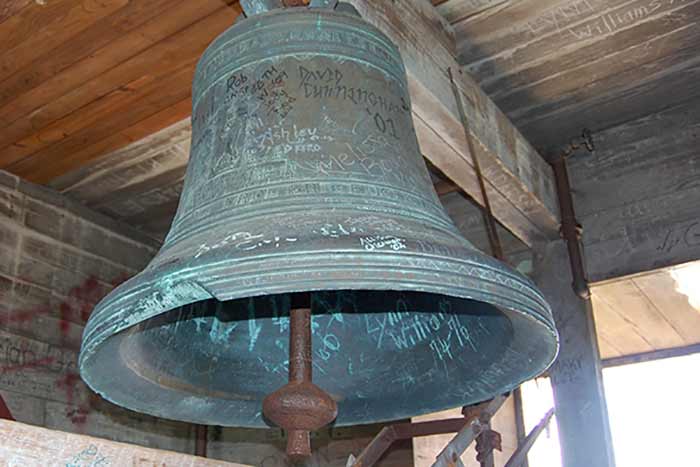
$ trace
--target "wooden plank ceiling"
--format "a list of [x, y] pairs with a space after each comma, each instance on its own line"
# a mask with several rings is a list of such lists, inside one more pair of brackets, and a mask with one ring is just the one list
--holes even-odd
[[700, 3], [696, 0], [432, 0], [455, 30], [459, 60], [523, 133], [541, 151], [546, 152], [580, 134], [583, 128], [599, 131], [682, 102], [700, 94], [700, 26]]
[[190, 114], [190, 88], [196, 61], [209, 43], [235, 20], [241, 10], [234, 0], [54, 0], [44, 1], [8, 0], [0, 8], [0, 167], [32, 181], [43, 183], [185, 118]]
[[[196, 60], [209, 42], [233, 22], [240, 12], [236, 0], [148, 0], [52, 0], [47, 2], [9, 0], [0, 9], [0, 167], [35, 182], [46, 183], [187, 117], [190, 111], [190, 85]], [[579, 134], [584, 127], [594, 132], [700, 95], [700, 26], [700, 0], [432, 0], [455, 30], [459, 60], [532, 142], [545, 152]]]
[[[648, 274], [594, 286], [592, 290], [592, 297], [600, 350], [602, 358], [630, 355], [666, 349], [682, 347], [700, 343], [700, 305], [691, 305], [689, 297], [679, 291], [679, 284], [674, 278], [674, 269], [666, 269]], [[693, 269], [700, 279], [700, 262], [675, 269]]]

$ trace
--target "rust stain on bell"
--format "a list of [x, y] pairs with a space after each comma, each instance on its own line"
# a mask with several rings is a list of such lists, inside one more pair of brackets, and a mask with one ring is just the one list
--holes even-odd
[[[109, 400], [130, 409], [172, 419], [210, 425], [264, 427], [270, 423], [262, 413], [263, 399], [289, 383], [290, 296], [300, 292], [311, 292], [310, 322], [313, 383], [336, 402], [338, 426], [394, 420], [478, 402], [509, 390], [546, 369], [557, 353], [557, 336], [547, 303], [533, 284], [517, 272], [476, 250], [458, 231], [444, 211], [434, 191], [414, 133], [406, 75], [398, 50], [385, 36], [341, 3], [336, 10], [305, 7], [265, 12], [238, 22], [211, 44], [198, 65], [193, 90], [192, 153], [178, 212], [162, 249], [145, 270], [116, 289], [97, 306], [85, 330], [80, 358], [81, 375], [90, 387]], [[332, 410], [316, 417], [327, 422]]]

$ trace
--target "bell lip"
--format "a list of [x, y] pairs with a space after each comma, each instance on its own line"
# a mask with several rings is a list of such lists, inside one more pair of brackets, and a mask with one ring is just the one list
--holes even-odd
[[[475, 250], [471, 252], [470, 261], [416, 253], [411, 256], [430, 261], [436, 260], [467, 264], [475, 274], [477, 269], [491, 275], [490, 284], [493, 288], [489, 292], [465, 287], [461, 294], [453, 287], [435, 281], [430, 284], [406, 280], [388, 280], [378, 283], [370, 279], [362, 281], [332, 282], [325, 287], [318, 287], [319, 283], [310, 279], [317, 287], [301, 287], [299, 282], [283, 283], [254, 294], [250, 290], [238, 289], [226, 297], [217, 297], [216, 291], [222, 284], [206, 284], [184, 281], [176, 282], [171, 278], [184, 266], [177, 263], [167, 263], [161, 267], [146, 270], [115, 289], [97, 306], [85, 329], [79, 360], [80, 373], [87, 385], [107, 400], [122, 406], [130, 407], [110, 394], [108, 388], [93, 380], [88, 369], [95, 358], [102, 357], [100, 350], [107, 342], [133, 326], [183, 305], [202, 300], [214, 298], [226, 300], [299, 291], [348, 290], [411, 291], [432, 293], [450, 297], [476, 300], [492, 305], [513, 321], [538, 329], [542, 339], [546, 339], [545, 348], [531, 371], [518, 381], [505, 385], [496, 392], [508, 392], [523, 382], [543, 373], [556, 359], [559, 348], [559, 339], [549, 306], [540, 292], [530, 280], [511, 268]], [[187, 279], [196, 277], [201, 268], [212, 268], [212, 258], [204, 255], [198, 265], [191, 264], [187, 269]], [[264, 421], [247, 423], [237, 420], [229, 426], [266, 428]], [[441, 408], [432, 407], [423, 412], [411, 411], [412, 417], [451, 408], [449, 405]], [[479, 283], [489, 281], [476, 275], [460, 274], [466, 284], [471, 278]], [[376, 252], [370, 256], [376, 259], [381, 256], [393, 261], [398, 255]], [[140, 406], [137, 411], [163, 417], [162, 413]], [[348, 272], [338, 267], [340, 254], [333, 254], [333, 262], [339, 272]], [[178, 420], [206, 424], [208, 420], [178, 418]], [[359, 422], [341, 420], [335, 426], [353, 425]], [[396, 418], [372, 419], [373, 424], [397, 419]], [[252, 257], [248, 263], [261, 262]], [[302, 264], [296, 269], [305, 269]], [[228, 260], [233, 263], [242, 261]]]
[[[80, 366], [89, 353], [105, 339], [131, 327], [181, 306], [208, 299], [223, 301], [286, 293], [346, 290], [405, 291], [433, 293], [450, 297], [475, 300], [492, 305], [505, 312], [506, 310], [531, 317], [552, 330], [558, 341], [558, 335], [549, 305], [542, 294], [531, 280], [509, 266], [476, 250], [470, 250], [463, 260], [418, 252], [397, 254], [376, 252], [359, 257], [357, 251], [323, 251], [315, 254], [307, 252], [260, 255], [244, 259], [216, 259], [228, 256], [224, 249], [217, 254], [201, 256], [182, 265], [180, 261], [166, 263], [153, 268], [149, 267], [113, 290], [95, 307], [84, 330], [79, 360]], [[415, 267], [416, 273], [436, 273], [442, 276], [460, 276], [466, 283], [470, 279], [489, 284], [493, 290], [487, 292], [476, 287], [445, 286], [438, 278], [428, 282], [407, 279], [393, 269], [398, 269], [396, 260], [400, 258], [427, 262], [459, 263], [494, 276], [489, 278], [427, 267]], [[231, 283], [242, 278], [237, 276], [242, 267], [254, 271], [256, 283], [245, 289]], [[279, 257], [292, 263], [287, 272], [296, 273], [297, 278], [284, 280], [274, 276], [285, 270], [279, 266]], [[219, 270], [226, 278], [205, 283], [197, 279], [205, 269], [211, 279], [213, 270]], [[322, 285], [319, 278], [307, 278], [309, 269], [324, 275], [347, 275], [342, 279], [326, 279]], [[378, 275], [394, 273], [395, 277], [382, 276], [374, 278], [366, 272], [372, 267]], [[360, 279], [349, 276], [357, 269], [365, 275]], [[377, 263], [376, 259], [385, 259], [385, 264]], [[347, 254], [346, 264], [340, 259]], [[183, 266], [187, 272], [182, 274]]]

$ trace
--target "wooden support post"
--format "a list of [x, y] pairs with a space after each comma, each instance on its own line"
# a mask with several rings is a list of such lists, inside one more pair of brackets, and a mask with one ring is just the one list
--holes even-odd
[[549, 372], [551, 378], [560, 437], [563, 464], [567, 467], [611, 467], [615, 465], [612, 449], [610, 430], [602, 381], [601, 365], [590, 299], [583, 300], [576, 296], [571, 287], [572, 275], [570, 269], [566, 244], [562, 241], [553, 241], [536, 250], [535, 279], [552, 307], [556, 325], [560, 334], [560, 354]]

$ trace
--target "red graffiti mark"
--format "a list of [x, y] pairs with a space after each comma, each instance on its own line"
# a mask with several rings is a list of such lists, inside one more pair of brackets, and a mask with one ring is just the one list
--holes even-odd
[[68, 372], [61, 378], [57, 379], [56, 385], [60, 388], [65, 389], [66, 393], [66, 398], [68, 405], [73, 405], [75, 386], [81, 380], [78, 374], [74, 372]]
[[70, 324], [65, 321], [75, 320], [81, 322], [87, 321], [95, 305], [103, 296], [105, 292], [104, 288], [100, 286], [99, 281], [94, 277], [89, 277], [81, 284], [71, 289], [67, 295], [67, 300], [63, 301], [59, 306], [60, 319], [62, 320], [61, 327], [62, 332], [67, 333]]
[[57, 388], [65, 390], [67, 407], [64, 415], [81, 431], [87, 422], [90, 414], [94, 405], [99, 401], [99, 397], [93, 393], [89, 393], [87, 401], [76, 404], [75, 397], [77, 385], [80, 381], [79, 375], [74, 372], [68, 372], [63, 377], [56, 381]]
[[33, 310], [23, 310], [15, 311], [9, 316], [0, 316], [0, 325], [12, 323], [23, 323], [31, 321], [34, 317], [45, 312], [45, 310], [40, 310], [35, 309]]
[[83, 406], [79, 406], [72, 409], [68, 408], [66, 411], [66, 416], [73, 424], [78, 425], [82, 425], [86, 424], [88, 417], [89, 413], [90, 413], [89, 409]]
[[[122, 274], [109, 283], [103, 283], [94, 277], [90, 277], [76, 287], [71, 288], [58, 306], [58, 325], [62, 340], [68, 339], [72, 322], [86, 322], [89, 318], [96, 303], [110, 290], [128, 279], [130, 275]], [[97, 396], [90, 393], [87, 401], [78, 401], [77, 398], [80, 375], [74, 371], [69, 371], [55, 382], [57, 390], [65, 390], [66, 409], [65, 415], [80, 431], [87, 422], [92, 408], [99, 400]], [[30, 323], [38, 316], [52, 314], [52, 308], [48, 306], [37, 307], [39, 308], [14, 311], [0, 316], [0, 325], [12, 323]], [[24, 363], [0, 367], [0, 374], [51, 365], [60, 364], [62, 368], [75, 367], [68, 362], [59, 362], [53, 356], [41, 359], [33, 360], [24, 358]]]
[[[121, 274], [107, 284], [103, 283], [93, 276], [87, 278], [84, 282], [68, 291], [66, 298], [58, 306], [59, 327], [63, 335], [67, 335], [71, 322], [85, 323], [89, 318], [95, 305], [105, 296], [108, 291], [118, 286], [132, 276], [128, 274]], [[13, 311], [8, 315], [0, 316], [0, 325], [15, 323], [25, 323], [30, 322], [38, 316], [51, 314], [51, 308], [43, 306], [31, 309]]]
[[22, 370], [47, 366], [54, 362], [54, 357], [47, 357], [42, 359], [31, 361], [19, 364], [0, 367], [0, 374], [4, 374], [12, 372], [20, 371]]

